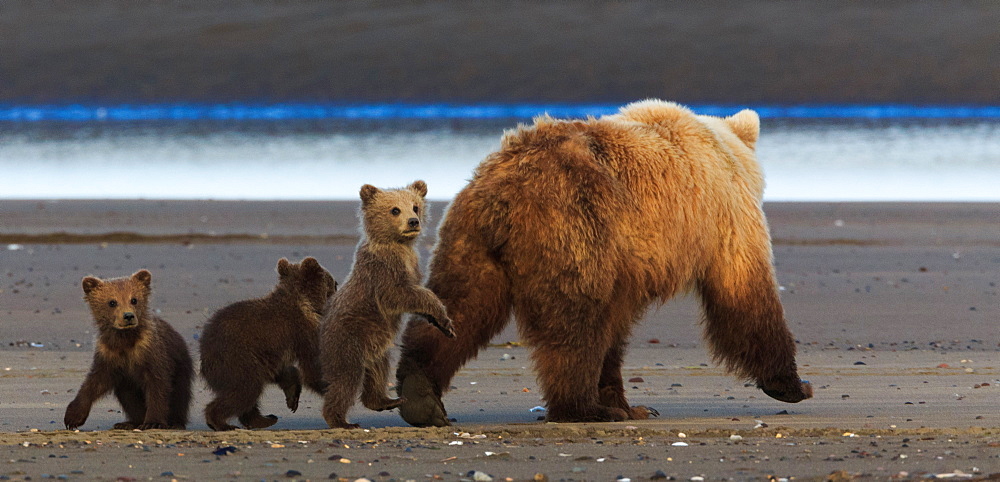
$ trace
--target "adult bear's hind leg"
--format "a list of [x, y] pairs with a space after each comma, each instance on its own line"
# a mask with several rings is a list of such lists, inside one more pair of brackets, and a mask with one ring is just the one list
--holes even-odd
[[612, 347], [605, 356], [600, 379], [598, 384], [600, 403], [606, 406], [620, 408], [628, 413], [629, 419], [640, 420], [658, 416], [659, 412], [651, 407], [641, 406], [631, 406], [626, 398], [621, 371], [625, 353], [626, 344], [622, 342]]
[[537, 377], [547, 403], [546, 420], [552, 422], [605, 422], [626, 420], [630, 416], [623, 394], [611, 404], [603, 403], [599, 391], [599, 383], [605, 380], [613, 393], [615, 384], [620, 388], [620, 355], [615, 356], [619, 361], [611, 364], [617, 366], [612, 371], [617, 374], [617, 383], [614, 376], [602, 381], [606, 356], [617, 337], [615, 328], [600, 315], [605, 311], [594, 303], [572, 300], [567, 296], [550, 296], [547, 300], [525, 299], [517, 304], [517, 318], [525, 340], [531, 347]]

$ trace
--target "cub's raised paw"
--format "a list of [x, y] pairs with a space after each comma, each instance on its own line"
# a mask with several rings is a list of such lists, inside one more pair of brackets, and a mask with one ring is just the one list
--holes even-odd
[[447, 317], [440, 319], [437, 318], [428, 314], [422, 315], [426, 318], [428, 322], [438, 328], [443, 334], [449, 338], [455, 338], [456, 334], [454, 330], [452, 320]]
[[296, 412], [298, 407], [301, 391], [301, 384], [296, 389], [285, 391], [286, 401], [286, 405], [291, 412]]

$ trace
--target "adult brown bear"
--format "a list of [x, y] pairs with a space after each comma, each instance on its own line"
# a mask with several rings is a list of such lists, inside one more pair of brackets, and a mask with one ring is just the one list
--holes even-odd
[[454, 324], [456, 339], [451, 341], [421, 319], [410, 323], [403, 337], [403, 352], [397, 372], [398, 392], [407, 400], [399, 409], [404, 419], [415, 426], [449, 424], [440, 398], [455, 372], [501, 331], [514, 314], [524, 339], [530, 345], [538, 379], [548, 405], [547, 420], [559, 422], [608, 421], [647, 418], [651, 412], [644, 407], [630, 407], [624, 395], [621, 368], [631, 329], [652, 302], [663, 303], [679, 292], [695, 290], [703, 302], [706, 336], [712, 355], [736, 376], [753, 381], [769, 396], [790, 403], [811, 397], [812, 389], [797, 376], [794, 340], [786, 325], [773, 269], [770, 239], [762, 207], [763, 178], [755, 153], [760, 118], [749, 109], [726, 118], [697, 115], [681, 105], [649, 99], [623, 107], [618, 114], [585, 120], [556, 120], [545, 116], [504, 135], [501, 149], [486, 158], [450, 206], [440, 228], [427, 286], [442, 299]]

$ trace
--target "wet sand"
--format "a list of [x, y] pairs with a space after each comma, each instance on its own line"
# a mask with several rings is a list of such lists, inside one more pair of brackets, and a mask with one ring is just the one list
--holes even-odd
[[[545, 424], [531, 408], [543, 405], [526, 350], [511, 327], [457, 375], [444, 401], [456, 425], [446, 429], [407, 428], [395, 412], [375, 413], [356, 408], [350, 417], [369, 431], [324, 430], [316, 394], [305, 394], [298, 413], [288, 413], [276, 388], [267, 391], [262, 409], [282, 417], [272, 430], [210, 433], [200, 413], [209, 396], [198, 381], [189, 431], [130, 432], [106, 430], [122, 416], [110, 397], [96, 405], [81, 432], [60, 431], [63, 412], [85, 375], [93, 347], [93, 330], [78, 281], [85, 275], [120, 276], [144, 267], [153, 271], [154, 306], [194, 347], [202, 324], [213, 310], [235, 300], [266, 294], [276, 281], [274, 266], [279, 257], [315, 256], [340, 280], [347, 274], [357, 236], [354, 202], [72, 201], [0, 201], [0, 476], [17, 480], [64, 476], [71, 479], [162, 478], [201, 480], [227, 478], [368, 479], [472, 479], [476, 470], [496, 478], [531, 479], [537, 472], [555, 480], [738, 478], [855, 476], [919, 478], [939, 474], [987, 476], [1000, 472], [1000, 233], [999, 204], [771, 203], [766, 205], [775, 245], [775, 261], [790, 326], [799, 342], [800, 372], [816, 389], [816, 398], [794, 405], [774, 401], [715, 367], [701, 343], [697, 301], [685, 296], [649, 313], [636, 329], [624, 370], [631, 402], [657, 408], [662, 416], [648, 421], [600, 424]], [[434, 236], [428, 234], [421, 245], [425, 261]], [[431, 214], [439, 219], [445, 203], [436, 202]]]

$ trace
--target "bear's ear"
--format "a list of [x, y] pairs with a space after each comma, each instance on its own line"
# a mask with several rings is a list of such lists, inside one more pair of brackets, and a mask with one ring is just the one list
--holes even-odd
[[759, 115], [754, 111], [749, 109], [745, 109], [737, 113], [724, 119], [734, 133], [750, 148], [754, 149], [759, 136], [760, 124]]
[[363, 205], [368, 205], [380, 191], [378, 188], [369, 184], [366, 184], [361, 187], [360, 192], [360, 197], [362, 201]]
[[301, 268], [311, 271], [318, 271], [321, 267], [317, 260], [312, 257], [307, 257], [302, 260], [300, 264]]
[[89, 276], [82, 279], [82, 286], [85, 294], [89, 294], [104, 283], [99, 279], [95, 277]]
[[277, 264], [277, 271], [280, 277], [284, 277], [288, 276], [291, 270], [289, 261], [285, 258], [280, 258]]
[[427, 186], [425, 182], [421, 180], [416, 180], [407, 188], [419, 194], [422, 198], [426, 196], [428, 191]]
[[143, 269], [138, 271], [132, 275], [132, 279], [139, 282], [147, 288], [149, 288], [151, 283], [151, 273], [147, 270]]

